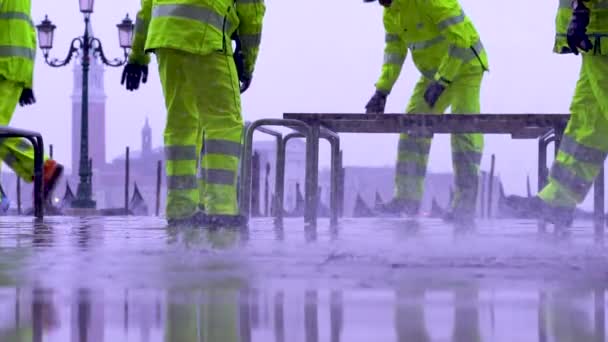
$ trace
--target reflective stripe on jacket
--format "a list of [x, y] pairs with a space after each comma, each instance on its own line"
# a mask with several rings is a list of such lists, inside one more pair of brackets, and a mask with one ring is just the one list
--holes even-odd
[[447, 83], [451, 83], [459, 74], [487, 71], [489, 66], [487, 55], [479, 36], [472, 22], [464, 13], [457, 0], [396, 0], [390, 7], [385, 9], [384, 20], [386, 35], [385, 57], [382, 75], [376, 85], [378, 89], [386, 92], [390, 91], [400, 72], [401, 66], [407, 54], [407, 48], [411, 51], [415, 65], [425, 77]]
[[149, 59], [145, 54], [157, 48], [171, 48], [195, 54], [206, 54], [219, 51], [229, 54], [233, 52], [230, 38], [236, 31], [241, 37], [245, 59], [246, 70], [252, 73], [255, 62], [261, 37], [262, 22], [265, 11], [263, 0], [141, 0], [141, 8], [137, 15], [136, 26], [132, 52], [130, 58], [131, 62], [148, 63]]
[[33, 72], [36, 53], [36, 31], [30, 14], [31, 6], [31, 0], [4, 0], [0, 2], [0, 78], [4, 78], [19, 83], [23, 83], [24, 87], [29, 88], [33, 88]]

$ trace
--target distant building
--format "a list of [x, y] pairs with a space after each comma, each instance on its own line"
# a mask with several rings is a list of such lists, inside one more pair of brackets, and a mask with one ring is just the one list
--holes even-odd
[[[165, 185], [164, 150], [162, 147], [152, 148], [152, 131], [147, 118], [141, 132], [141, 145], [139, 150], [134, 149], [130, 149], [129, 155], [130, 171], [130, 182], [129, 195], [132, 196], [135, 181], [144, 199], [152, 214], [155, 210], [156, 196], [157, 172], [157, 167], [159, 160], [162, 164], [161, 171], [161, 191], [160, 202], [161, 212], [164, 207], [165, 197]], [[124, 205], [124, 196], [126, 157], [126, 152], [113, 159], [98, 175], [96, 183], [97, 189], [102, 189], [105, 202], [108, 204], [107, 207], [119, 207]]]
[[[395, 171], [394, 167], [369, 167], [347, 166], [345, 170], [345, 187], [344, 214], [348, 216], [352, 215], [357, 194], [359, 194], [367, 205], [373, 209], [377, 192], [385, 203], [391, 200], [394, 195], [394, 186]], [[450, 194], [454, 186], [452, 173], [429, 173], [425, 179], [424, 193], [421, 205], [421, 214], [426, 216], [430, 213], [433, 199], [443, 208], [449, 208], [450, 200]], [[500, 178], [495, 176], [493, 186], [492, 207], [493, 213], [497, 214], [499, 188], [501, 184]], [[484, 192], [482, 196], [482, 187], [480, 182], [477, 211], [480, 216], [481, 209], [487, 207], [488, 187], [483, 187]], [[329, 170], [320, 173], [320, 185], [325, 189], [329, 189], [330, 179]], [[329, 193], [324, 189], [322, 196], [325, 203], [329, 205]], [[489, 179], [488, 174], [484, 173], [485, 179]]]

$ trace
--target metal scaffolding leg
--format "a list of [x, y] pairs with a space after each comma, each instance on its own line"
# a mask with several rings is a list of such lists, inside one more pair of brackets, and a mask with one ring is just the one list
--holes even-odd
[[44, 152], [44, 144], [43, 139], [40, 133], [3, 126], [0, 126], [0, 138], [20, 138], [28, 140], [31, 144], [34, 150], [34, 189], [33, 193], [34, 199], [34, 216], [38, 219], [42, 219], [44, 214], [43, 191], [43, 174]]
[[[330, 223], [335, 226], [338, 222], [341, 197], [339, 193], [340, 189], [341, 154], [339, 136], [335, 133], [322, 127], [319, 138], [325, 139], [330, 143], [331, 149], [331, 159], [330, 212]], [[289, 141], [295, 138], [305, 138], [304, 134], [297, 132], [293, 132], [286, 135], [283, 139], [281, 159], [283, 164], [283, 180], [284, 178], [284, 165], [286, 161], [285, 155], [286, 147]], [[283, 203], [284, 193], [284, 187], [277, 190], [277, 197]], [[318, 157], [318, 144], [317, 146], [317, 159]], [[307, 160], [307, 172], [308, 170], [308, 158]], [[318, 179], [316, 183], [318, 185]]]
[[603, 242], [604, 237], [605, 215], [605, 172], [603, 167], [595, 180], [594, 187], [594, 227], [595, 239], [599, 242]]
[[28, 138], [34, 147], [34, 203], [35, 217], [38, 219], [42, 219], [44, 214], [43, 191], [43, 178], [44, 148], [43, 139], [41, 135], [36, 135], [36, 136]]
[[[538, 193], [542, 190], [547, 183], [548, 179], [547, 164], [547, 151], [549, 143], [554, 140], [554, 136], [551, 132], [539, 138], [538, 155], [538, 182], [537, 180], [538, 188]], [[546, 222], [543, 220], [538, 220], [538, 233], [546, 233]]]
[[276, 164], [275, 185], [275, 224], [279, 224], [283, 222], [284, 212], [284, 194], [285, 178], [286, 156], [286, 142], [284, 138], [282, 138], [277, 146]]
[[[239, 199], [241, 215], [249, 218], [251, 210], [252, 163], [253, 143], [253, 136], [256, 130], [275, 136], [277, 140], [277, 160], [275, 186], [275, 193], [279, 194], [283, 192], [285, 159], [280, 157], [286, 154], [280, 149], [284, 145], [282, 135], [278, 132], [266, 129], [261, 126], [278, 126], [296, 128], [300, 131], [307, 137], [310, 135], [310, 127], [302, 121], [285, 119], [262, 119], [249, 124], [245, 132], [242, 160], [241, 171], [240, 195]], [[280, 200], [277, 195], [277, 216], [282, 218], [282, 197]]]
[[306, 205], [305, 212], [305, 222], [312, 226], [316, 226], [317, 220], [318, 194], [318, 173], [320, 126], [316, 124], [311, 126], [310, 134], [307, 139], [306, 156], [306, 164], [305, 201]]
[[330, 139], [331, 149], [331, 164], [330, 207], [330, 223], [333, 227], [338, 224], [340, 205], [339, 200], [340, 202], [339, 190], [341, 162], [340, 143], [339, 138], [335, 139]]
[[[554, 145], [555, 147], [554, 156], [556, 159], [560, 147], [563, 135], [565, 130], [565, 126], [560, 125], [555, 127], [554, 132], [555, 130], [554, 139]], [[555, 224], [557, 225], [554, 225], [554, 233], [556, 234], [560, 234], [566, 230], [566, 227], [559, 225]]]

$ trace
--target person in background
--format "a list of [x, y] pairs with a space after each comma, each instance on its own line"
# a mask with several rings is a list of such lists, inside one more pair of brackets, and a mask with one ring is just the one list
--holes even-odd
[[[33, 78], [36, 50], [36, 33], [31, 16], [31, 0], [0, 0], [0, 125], [9, 126], [17, 105], [26, 106], [34, 104], [36, 100], [33, 91]], [[32, 183], [34, 176], [34, 150], [32, 145], [25, 139], [14, 138], [0, 139], [0, 159], [20, 177], [27, 183]], [[43, 168], [43, 194], [45, 203], [49, 203], [50, 196], [63, 172], [63, 166], [45, 156]], [[0, 206], [4, 208], [8, 205], [4, 195]]]
[[604, 164], [608, 149], [608, 74], [608, 37], [605, 33], [608, 29], [608, 8], [600, 0], [574, 0], [570, 1], [558, 1], [558, 11], [556, 21], [556, 34], [553, 52], [560, 54], [578, 54], [582, 52], [582, 62], [580, 74], [570, 108], [571, 115], [561, 141], [557, 155], [550, 171], [548, 184], [534, 197], [509, 196], [506, 200], [506, 204], [516, 211], [529, 217], [536, 217], [564, 227], [571, 226], [576, 205], [583, 201]]
[[[457, 0], [379, 0], [380, 4], [385, 7], [383, 19], [386, 35], [385, 39], [384, 62], [375, 92], [365, 107], [367, 113], [384, 113], [387, 98], [400, 74], [408, 52], [411, 51], [413, 61], [421, 75], [405, 111], [409, 114], [442, 114], [449, 106], [454, 114], [478, 114], [480, 110], [480, 92], [483, 75], [488, 69], [488, 59], [478, 33], [470, 19], [465, 14]], [[410, 216], [417, 216], [420, 206], [432, 138], [401, 134], [398, 149], [396, 171], [396, 187], [394, 199], [380, 208], [381, 213], [398, 214], [404, 212]], [[482, 134], [453, 134], [451, 138], [453, 163], [455, 178], [455, 195], [445, 219], [468, 225], [473, 224], [478, 188], [478, 177], [484, 142]], [[375, 0], [363, 0], [370, 3]]]

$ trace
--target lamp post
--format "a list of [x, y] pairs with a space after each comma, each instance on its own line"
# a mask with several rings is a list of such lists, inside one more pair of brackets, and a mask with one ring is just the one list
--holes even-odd
[[[131, 47], [134, 25], [128, 15], [117, 25], [119, 36], [119, 43], [124, 52], [124, 58], [109, 60], [105, 57], [100, 39], [90, 36], [89, 27], [90, 17], [93, 11], [94, 0], [79, 0], [80, 10], [84, 17], [85, 28], [83, 36], [77, 37], [72, 40], [67, 56], [63, 61], [55, 58], [49, 60], [49, 52], [53, 46], [53, 38], [56, 27], [47, 17], [37, 26], [39, 46], [43, 53], [45, 61], [50, 67], [61, 67], [67, 65], [75, 54], [80, 56], [82, 68], [82, 100], [80, 132], [81, 136], [79, 170], [79, 181], [76, 198], [72, 203], [73, 208], [95, 208], [96, 204], [92, 197], [92, 170], [89, 162], [88, 139], [88, 75], [91, 56], [100, 58], [104, 65], [112, 67], [118, 67], [125, 64]], [[78, 54], [81, 48], [82, 53]]]

